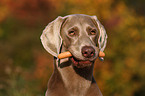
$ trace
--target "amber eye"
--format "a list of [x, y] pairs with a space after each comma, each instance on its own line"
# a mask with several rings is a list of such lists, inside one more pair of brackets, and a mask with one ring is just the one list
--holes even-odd
[[90, 33], [92, 35], [96, 35], [96, 30], [91, 30]]
[[76, 35], [75, 34], [75, 32], [76, 31], [73, 30], [69, 31], [69, 35], [72, 36]]

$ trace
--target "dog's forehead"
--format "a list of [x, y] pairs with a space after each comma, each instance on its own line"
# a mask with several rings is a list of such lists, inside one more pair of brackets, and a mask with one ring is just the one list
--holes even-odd
[[91, 17], [86, 15], [71, 15], [73, 16], [68, 16], [67, 24], [68, 23], [70, 23], [70, 25], [78, 24], [82, 25], [87, 24], [91, 26], [95, 26], [94, 25], [93, 21]]

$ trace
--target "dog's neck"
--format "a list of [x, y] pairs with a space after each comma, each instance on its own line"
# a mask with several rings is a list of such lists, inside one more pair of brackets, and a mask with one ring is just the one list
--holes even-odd
[[[59, 59], [59, 60], [55, 58], [54, 60], [55, 62], [55, 69], [58, 70], [59, 73], [62, 80], [62, 83], [65, 85], [63, 85], [68, 93], [69, 95], [70, 96], [85, 96], [85, 95], [90, 87], [93, 81], [94, 84], [93, 71], [94, 63], [91, 64], [93, 65], [86, 67], [82, 68], [78, 68], [75, 66], [73, 66], [72, 61], [68, 58], [63, 59]], [[63, 45], [62, 48], [61, 52], [65, 52], [67, 51]]]
[[[60, 60], [59, 64], [60, 63], [57, 68], [62, 78], [62, 80], [68, 92], [70, 92], [70, 94], [74, 94], [74, 96], [84, 96], [84, 95], [87, 91], [90, 86], [91, 86], [93, 75], [93, 65], [95, 64], [92, 64], [92, 66], [83, 68], [79, 68], [72, 66], [72, 62], [67, 58], [65, 59]], [[58, 61], [56, 59], [56, 64], [58, 64]]]
[[[89, 67], [81, 68], [79, 68], [73, 67], [70, 60], [63, 60], [65, 59], [60, 60], [62, 63], [62, 60], [66, 61], [64, 62], [59, 65], [57, 64], [59, 63], [55, 57], [54, 62], [54, 71], [48, 83], [48, 89], [46, 93], [46, 96], [62, 96], [60, 95], [67, 96], [102, 96], [101, 92], [98, 87], [93, 77], [93, 65]], [[56, 92], [58, 93], [55, 93]]]

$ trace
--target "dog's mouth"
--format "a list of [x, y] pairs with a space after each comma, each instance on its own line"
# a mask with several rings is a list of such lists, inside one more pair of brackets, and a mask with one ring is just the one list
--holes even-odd
[[91, 66], [93, 63], [93, 61], [87, 60], [80, 60], [72, 56], [70, 59], [72, 61], [73, 65], [77, 67], [78, 68], [82, 68]]

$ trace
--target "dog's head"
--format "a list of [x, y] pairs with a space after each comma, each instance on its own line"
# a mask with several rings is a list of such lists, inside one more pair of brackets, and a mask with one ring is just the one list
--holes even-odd
[[98, 56], [99, 51], [104, 51], [104, 49], [106, 46], [107, 39], [107, 35], [105, 30], [101, 23], [99, 21], [96, 16], [91, 16], [79, 14], [75, 15], [70, 15], [63, 17], [59, 17], [47, 25], [43, 32], [41, 36], [41, 40], [44, 47], [49, 53], [56, 57], [61, 53], [61, 50], [62, 46], [65, 47], [65, 50], [71, 52], [71, 54], [74, 55], [70, 58], [74, 65], [77, 66], [86, 66], [91, 65], [91, 64]]

